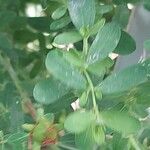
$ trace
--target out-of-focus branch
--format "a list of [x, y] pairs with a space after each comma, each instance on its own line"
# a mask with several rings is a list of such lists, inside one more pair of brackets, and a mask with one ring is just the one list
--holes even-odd
[[21, 99], [21, 102], [23, 106], [24, 110], [32, 116], [35, 121], [36, 117], [36, 112], [35, 108], [34, 108], [32, 103], [27, 92], [21, 87], [20, 80], [19, 80], [17, 75], [10, 61], [9, 57], [5, 56], [2, 56], [2, 54], [0, 54], [0, 62], [1, 64], [8, 73], [14, 84], [17, 90], [20, 95]]

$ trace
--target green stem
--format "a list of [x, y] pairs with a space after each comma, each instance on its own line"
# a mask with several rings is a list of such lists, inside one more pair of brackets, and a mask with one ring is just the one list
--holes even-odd
[[16, 87], [16, 88], [18, 91], [21, 97], [24, 101], [26, 101], [28, 96], [27, 95], [23, 90], [20, 85], [20, 82], [15, 71], [14, 70], [10, 62], [10, 59], [7, 57], [4, 58], [1, 54], [0, 56], [0, 62], [3, 66], [5, 69], [9, 74], [12, 80]]
[[83, 53], [86, 58], [88, 51], [88, 37], [85, 37], [83, 40]]
[[129, 141], [135, 150], [141, 150], [141, 149], [138, 144], [136, 140], [135, 140], [133, 136], [130, 136], [129, 139]]
[[86, 77], [90, 87], [92, 95], [93, 105], [94, 110], [96, 114], [97, 119], [99, 120], [99, 112], [96, 101], [94, 88], [93, 84], [90, 78], [90, 77], [86, 71], [84, 71], [84, 73]]
[[17, 90], [20, 95], [22, 102], [27, 110], [33, 118], [35, 121], [36, 117], [35, 114], [36, 114], [35, 110], [29, 97], [27, 92], [24, 90], [23, 89], [21, 86], [20, 80], [19, 80], [17, 75], [11, 63], [10, 64], [10, 60], [9, 57], [5, 56], [5, 57], [1, 55], [1, 52], [0, 55], [0, 62], [1, 64], [8, 73], [14, 84]]

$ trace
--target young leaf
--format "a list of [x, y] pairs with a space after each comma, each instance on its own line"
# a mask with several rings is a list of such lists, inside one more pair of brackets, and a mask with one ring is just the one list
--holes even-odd
[[111, 67], [113, 67], [111, 66], [115, 63], [108, 57], [102, 60], [103, 61], [98, 61], [88, 66], [87, 69], [88, 71], [98, 76], [100, 76], [106, 73], [107, 70]]
[[87, 60], [88, 64], [91, 64], [97, 61], [99, 61], [107, 57], [109, 53], [113, 51], [117, 46], [120, 39], [121, 33], [121, 31], [118, 25], [117, 27], [117, 24], [113, 23], [109, 23], [105, 25], [98, 33], [95, 40], [94, 41], [91, 46], [89, 52]]
[[105, 125], [110, 128], [121, 133], [126, 135], [135, 133], [139, 131], [140, 127], [140, 122], [136, 119], [128, 114], [129, 113], [124, 112], [110, 111], [104, 111], [106, 112], [101, 112], [101, 115], [103, 119]]
[[66, 44], [75, 43], [82, 40], [82, 36], [76, 31], [71, 31], [69, 32], [65, 32], [60, 34], [55, 37], [54, 42], [57, 44]]
[[90, 29], [89, 34], [88, 32], [89, 36], [94, 35], [103, 27], [105, 23], [105, 19], [103, 17], [102, 19], [97, 21], [97, 23], [93, 25]]
[[58, 20], [53, 21], [50, 25], [50, 29], [53, 30], [58, 30], [63, 28], [68, 25], [71, 21], [69, 17], [67, 16], [62, 18], [61, 18]]
[[101, 89], [103, 94], [111, 94], [116, 93], [123, 92], [132, 88], [146, 81], [147, 81], [147, 74], [146, 70], [141, 64], [137, 64], [137, 65], [132, 66], [125, 69], [117, 73], [114, 73], [105, 79], [99, 86]]
[[94, 120], [95, 117], [93, 116], [95, 115], [90, 112], [86, 112], [76, 111], [78, 112], [74, 112], [68, 116], [65, 122], [64, 126], [66, 130], [72, 133], [80, 133], [86, 130], [91, 124]]
[[51, 74], [52, 72], [52, 74], [55, 78], [59, 80], [65, 84], [69, 87], [79, 90], [82, 90], [86, 88], [86, 80], [80, 72], [71, 64], [64, 58], [63, 57], [63, 53], [61, 51], [57, 50], [52, 50], [54, 51], [49, 52], [46, 59], [46, 67]]
[[71, 17], [73, 23], [79, 31], [82, 28], [86, 28], [92, 26], [94, 24], [95, 16], [95, 1], [93, 0], [69, 0], [68, 3], [68, 7], [69, 13]]
[[58, 100], [67, 93], [68, 93], [68, 89], [69, 90], [64, 84], [57, 80], [51, 77], [51, 78], [41, 81], [35, 85], [33, 92], [33, 95], [36, 101], [43, 104], [50, 104]]
[[88, 94], [89, 93], [86, 92], [82, 93], [82, 94], [79, 99], [79, 104], [82, 108], [83, 107], [86, 105], [88, 98]]
[[73, 66], [83, 67], [84, 65], [84, 63], [82, 57], [82, 53], [73, 49], [69, 50], [71, 51], [65, 51], [63, 54], [64, 58], [71, 64], [75, 65]]
[[118, 54], [124, 55], [132, 53], [136, 48], [136, 44], [133, 38], [127, 33], [123, 31], [122, 31], [120, 40], [117, 46], [118, 47], [116, 47], [114, 52]]
[[52, 17], [54, 20], [58, 19], [65, 15], [65, 14], [67, 10], [68, 9], [64, 6], [62, 6], [58, 8], [53, 12]]
[[48, 132], [48, 127], [49, 129], [50, 125], [47, 119], [43, 118], [40, 120], [39, 121], [39, 122], [35, 127], [33, 131], [33, 138], [36, 142], [41, 143], [46, 135], [46, 132]]
[[105, 141], [105, 134], [102, 126], [96, 126], [94, 127], [93, 128], [93, 136], [96, 143], [100, 145], [104, 143]]

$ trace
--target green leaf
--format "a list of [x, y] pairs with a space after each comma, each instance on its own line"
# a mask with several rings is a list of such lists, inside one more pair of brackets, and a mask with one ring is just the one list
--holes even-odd
[[98, 5], [97, 8], [97, 13], [100, 14], [105, 14], [113, 10], [113, 5]]
[[76, 111], [78, 112], [74, 112], [68, 116], [65, 122], [64, 126], [66, 130], [72, 133], [80, 133], [84, 131], [91, 125], [94, 120], [95, 119], [94, 114], [90, 113], [92, 112], [88, 112]]
[[63, 28], [68, 25], [71, 21], [69, 17], [68, 16], [64, 16], [66, 17], [61, 18], [58, 20], [53, 21], [50, 25], [50, 29], [53, 30], [58, 30]]
[[52, 13], [52, 18], [55, 20], [60, 18], [65, 15], [65, 14], [67, 10], [68, 9], [64, 6], [62, 6], [58, 8]]
[[127, 25], [129, 21], [130, 13], [129, 9], [128, 9], [127, 5], [120, 5], [116, 7], [115, 14], [113, 17], [113, 21], [117, 23], [115, 24], [118, 24], [122, 29], [126, 28]]
[[16, 43], [25, 44], [29, 43], [27, 42], [32, 42], [38, 38], [37, 34], [35, 34], [35, 33], [28, 30], [26, 30], [20, 29], [22, 30], [18, 30], [14, 33], [13, 37]]
[[79, 104], [82, 108], [83, 107], [86, 105], [88, 98], [88, 92], [84, 92], [84, 94], [83, 92], [79, 99]]
[[136, 48], [136, 44], [133, 38], [127, 33], [123, 31], [122, 31], [120, 40], [117, 46], [118, 47], [116, 47], [114, 52], [119, 54], [124, 55], [132, 53]]
[[72, 31], [68, 32], [65, 32], [60, 34], [55, 37], [54, 42], [57, 44], [67, 44], [74, 43], [78, 42], [82, 40], [82, 36], [76, 31]]
[[73, 23], [79, 31], [82, 28], [86, 28], [92, 26], [94, 24], [95, 16], [95, 1], [93, 0], [69, 0], [68, 3], [68, 7], [69, 13], [71, 17]]
[[46, 105], [44, 111], [50, 113], [48, 112], [56, 113], [60, 112], [65, 109], [70, 109], [71, 105], [71, 103], [72, 103], [78, 98], [72, 93], [68, 93], [53, 103], [49, 105]]
[[55, 78], [59, 80], [65, 84], [69, 87], [79, 90], [82, 90], [86, 88], [86, 81], [83, 75], [71, 64], [64, 58], [63, 57], [63, 53], [61, 51], [57, 50], [52, 50], [54, 51], [49, 52], [46, 59], [46, 67], [51, 74], [52, 72], [52, 74]]
[[129, 113], [124, 112], [110, 111], [104, 111], [106, 112], [101, 112], [102, 120], [103, 118], [103, 123], [108, 127], [116, 131], [126, 135], [135, 133], [139, 131], [140, 127], [140, 122], [136, 119], [128, 114]]
[[47, 132], [49, 131], [47, 130], [50, 126], [50, 125], [47, 119], [44, 118], [43, 117], [35, 127], [33, 131], [33, 135], [32, 133], [33, 137], [33, 138], [36, 142], [41, 143], [46, 135], [46, 131]]
[[148, 51], [150, 51], [150, 40], [146, 40], [144, 43], [144, 49]]
[[30, 17], [26, 19], [28, 20], [27, 21], [29, 25], [30, 26], [34, 29], [38, 31], [44, 32], [48, 32], [48, 34], [50, 29], [49, 28], [50, 24], [52, 21], [52, 19], [48, 17]]
[[97, 62], [95, 61], [99, 61], [107, 57], [109, 53], [113, 51], [117, 46], [119, 42], [121, 34], [121, 31], [119, 27], [114, 23], [109, 23], [105, 25], [98, 33], [95, 40], [94, 41], [91, 46], [89, 52], [87, 60], [88, 64], [91, 64]]
[[43, 104], [49, 104], [53, 103], [59, 99], [67, 93], [70, 92], [67, 90], [69, 90], [66, 86], [59, 81], [51, 77], [51, 78], [41, 81], [35, 85], [33, 92], [33, 95], [36, 101]]
[[90, 29], [89, 34], [88, 32], [89, 36], [94, 35], [103, 27], [105, 23], [105, 19], [103, 17], [102, 19], [97, 21], [98, 22], [94, 24]]
[[100, 145], [104, 143], [105, 141], [105, 134], [102, 126], [96, 126], [94, 127], [93, 128], [93, 137], [96, 143]]
[[84, 62], [82, 58], [82, 53], [78, 51], [74, 50], [76, 49], [72, 49], [68, 51], [65, 51], [63, 54], [64, 57], [69, 63], [75, 65], [73, 66], [82, 67], [84, 66]]
[[104, 75], [109, 68], [113, 66], [114, 62], [108, 57], [102, 60], [103, 61], [98, 61], [88, 66], [87, 69], [88, 71], [98, 76], [100, 76]]
[[132, 88], [146, 81], [147, 81], [147, 74], [146, 70], [141, 64], [137, 64], [137, 65], [132, 66], [125, 69], [119, 72], [115, 73], [114, 73], [105, 79], [99, 86], [101, 89], [103, 94], [111, 94], [116, 93], [123, 92]]

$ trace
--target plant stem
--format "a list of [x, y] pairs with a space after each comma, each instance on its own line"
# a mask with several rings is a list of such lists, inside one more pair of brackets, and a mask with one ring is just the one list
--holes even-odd
[[20, 80], [19, 80], [17, 75], [11, 63], [10, 64], [10, 60], [7, 56], [3, 57], [0, 53], [0, 62], [1, 64], [8, 73], [14, 84], [18, 92], [19, 93], [22, 100], [22, 105], [23, 103], [26, 109], [27, 109], [28, 113], [30, 113], [33, 118], [35, 119], [35, 113], [36, 115], [35, 111], [34, 106], [33, 108], [32, 102], [31, 102], [27, 92], [24, 90], [23, 89], [20, 85], [21, 85]]
[[86, 77], [90, 87], [92, 95], [93, 105], [94, 110], [96, 114], [97, 119], [99, 120], [99, 112], [96, 101], [94, 88], [93, 84], [90, 78], [90, 77], [86, 71], [84, 71]]
[[85, 37], [83, 40], [83, 53], [85, 57], [86, 58], [88, 51], [88, 37]]

